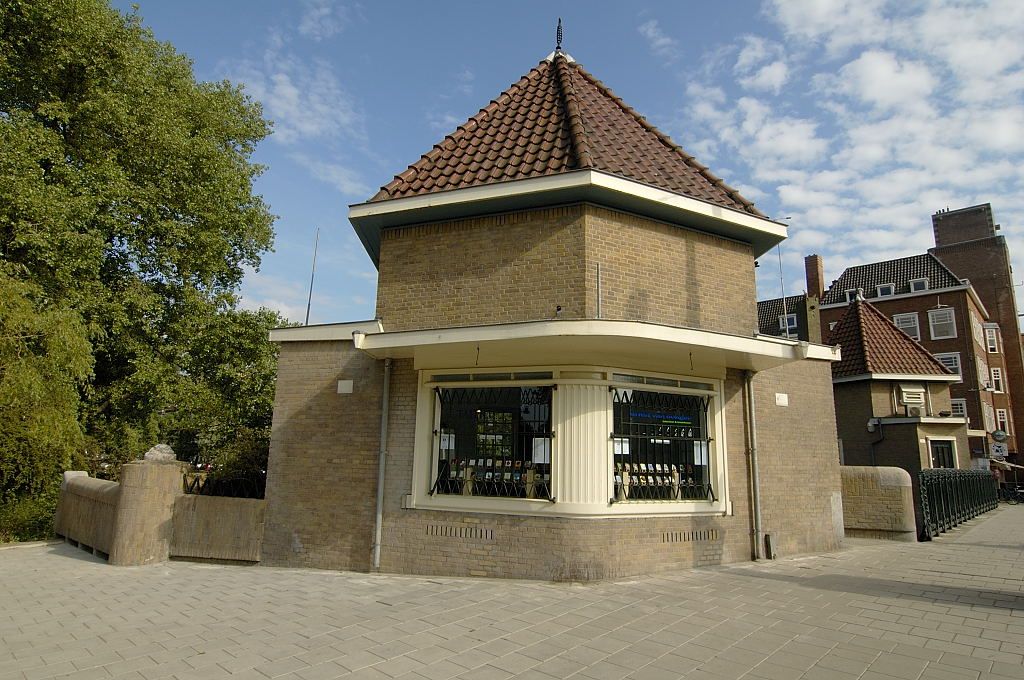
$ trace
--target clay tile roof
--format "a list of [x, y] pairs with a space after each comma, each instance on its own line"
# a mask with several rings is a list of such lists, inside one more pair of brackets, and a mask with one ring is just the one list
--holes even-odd
[[783, 305], [787, 314], [797, 313], [799, 306], [807, 296], [797, 295], [758, 301], [757, 305], [759, 333], [776, 336], [784, 334], [780, 326], [780, 318], [783, 314]]
[[832, 364], [833, 378], [837, 378], [876, 374], [930, 376], [952, 374], [922, 346], [900, 330], [882, 313], [866, 301], [857, 300], [850, 305], [829, 336], [828, 343], [841, 346], [842, 360]]
[[[553, 175], [584, 169], [598, 170], [740, 211], [763, 217], [754, 205], [696, 161], [563, 52], [541, 62], [383, 188], [370, 201], [380, 201], [499, 182]], [[494, 147], [500, 148], [501, 163], [494, 160]]]
[[895, 284], [895, 294], [911, 293], [909, 281], [916, 279], [928, 279], [928, 289], [938, 289], [962, 285], [960, 280], [936, 257], [930, 253], [918, 255], [851, 267], [847, 268], [832, 284], [821, 300], [821, 304], [846, 303], [846, 290], [863, 289], [865, 298], [870, 299], [877, 297], [877, 286], [885, 284]]

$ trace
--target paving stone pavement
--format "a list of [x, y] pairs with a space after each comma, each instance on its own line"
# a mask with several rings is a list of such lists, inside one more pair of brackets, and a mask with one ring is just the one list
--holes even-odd
[[464, 680], [506, 679], [655, 680], [687, 677], [697, 680], [975, 680], [1024, 679], [1024, 505], [995, 510], [930, 543], [912, 544], [850, 539], [843, 551], [761, 563], [669, 572], [650, 577], [586, 584], [395, 576], [173, 562], [149, 567], [113, 567], [78, 549], [58, 543], [0, 547], [0, 680], [124, 678], [133, 680], [230, 678]]

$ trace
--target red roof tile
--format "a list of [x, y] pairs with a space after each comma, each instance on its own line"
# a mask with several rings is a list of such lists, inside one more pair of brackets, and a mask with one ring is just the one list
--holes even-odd
[[747, 200], [676, 145], [573, 60], [558, 51], [551, 61], [544, 60], [384, 187], [370, 201], [380, 201], [494, 183], [559, 174], [584, 169], [594, 169], [759, 216], [764, 216]]
[[952, 374], [922, 346], [899, 329], [881, 312], [865, 300], [857, 300], [851, 304], [830, 334], [829, 343], [841, 345], [842, 360], [832, 364], [833, 378], [859, 376], [867, 374], [910, 375], [921, 376], [948, 375]]

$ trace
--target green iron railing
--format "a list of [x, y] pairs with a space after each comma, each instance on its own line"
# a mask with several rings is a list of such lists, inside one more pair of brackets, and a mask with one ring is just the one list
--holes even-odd
[[928, 540], [959, 525], [963, 522], [998, 507], [998, 490], [993, 476], [988, 471], [945, 469], [926, 469], [919, 472], [920, 507], [923, 524], [920, 540]]

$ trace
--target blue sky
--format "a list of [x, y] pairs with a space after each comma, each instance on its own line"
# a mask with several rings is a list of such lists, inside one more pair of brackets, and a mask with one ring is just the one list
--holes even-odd
[[[922, 252], [931, 244], [931, 213], [989, 201], [1014, 254], [1016, 277], [1024, 281], [1024, 4], [1018, 0], [984, 2], [803, 0], [728, 2], [345, 2], [341, 0], [174, 0], [135, 0], [145, 25], [193, 59], [198, 79], [242, 82], [275, 125], [275, 133], [259, 147], [254, 159], [268, 167], [256, 186], [277, 216], [275, 249], [243, 282], [243, 305], [273, 307], [297, 322], [304, 318], [315, 229], [322, 229], [310, 323], [368, 319], [374, 316], [376, 272], [347, 222], [347, 206], [364, 200], [553, 50], [556, 18], [565, 25], [564, 48], [599, 79], [769, 215], [792, 225], [781, 251], [786, 294], [803, 291], [803, 255], [822, 253], [829, 282], [849, 265]], [[762, 259], [757, 281], [760, 299], [780, 294], [779, 262], [774, 251]], [[114, 3], [127, 12], [131, 2]]]

